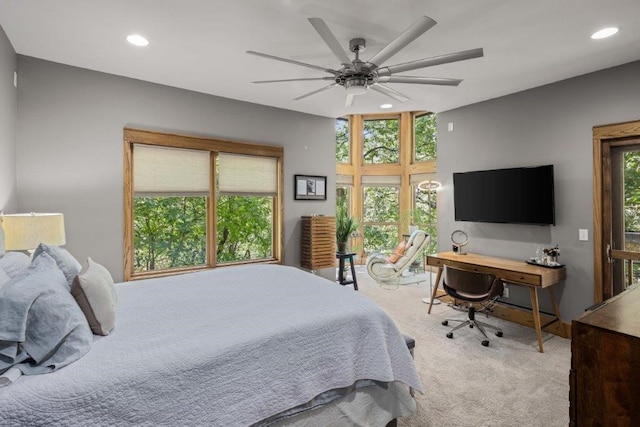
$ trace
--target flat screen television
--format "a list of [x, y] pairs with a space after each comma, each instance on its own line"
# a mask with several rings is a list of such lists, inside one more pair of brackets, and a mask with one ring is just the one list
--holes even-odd
[[554, 192], [554, 181], [553, 164], [544, 166], [512, 168], [453, 173], [455, 221], [461, 221], [550, 225], [555, 225]]

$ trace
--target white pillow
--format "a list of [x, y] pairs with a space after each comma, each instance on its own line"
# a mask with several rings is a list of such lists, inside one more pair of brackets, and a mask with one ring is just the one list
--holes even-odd
[[115, 311], [117, 299], [116, 292], [113, 279], [108, 270], [101, 265], [95, 262], [89, 257], [87, 260], [87, 264], [78, 274], [74, 279], [71, 286], [71, 293], [76, 300], [83, 312], [93, 333], [97, 335], [107, 335], [111, 333], [115, 325]]

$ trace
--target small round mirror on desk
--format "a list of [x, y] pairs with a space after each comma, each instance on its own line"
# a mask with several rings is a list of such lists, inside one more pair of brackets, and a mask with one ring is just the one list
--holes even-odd
[[464, 255], [463, 247], [467, 245], [469, 240], [467, 234], [462, 230], [454, 230], [451, 235], [450, 238], [453, 245], [453, 252], [459, 255]]

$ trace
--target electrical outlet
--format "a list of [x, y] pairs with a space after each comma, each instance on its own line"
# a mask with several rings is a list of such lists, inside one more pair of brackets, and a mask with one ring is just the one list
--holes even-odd
[[509, 290], [508, 286], [504, 285], [503, 286], [503, 292], [502, 297], [505, 298], [509, 298]]

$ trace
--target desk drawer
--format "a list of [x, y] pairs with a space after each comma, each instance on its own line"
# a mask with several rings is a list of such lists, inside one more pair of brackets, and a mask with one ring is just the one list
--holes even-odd
[[505, 281], [509, 282], [513, 282], [527, 284], [538, 286], [540, 286], [540, 277], [537, 275], [530, 274], [518, 272], [506, 271], [500, 272], [500, 277]]

